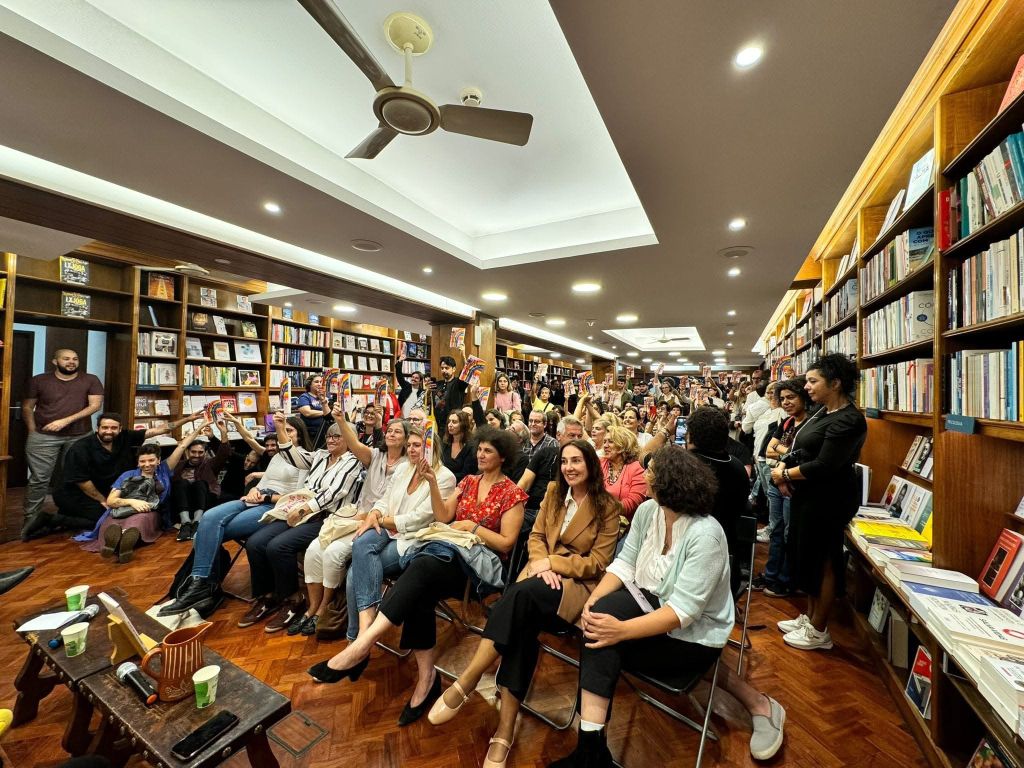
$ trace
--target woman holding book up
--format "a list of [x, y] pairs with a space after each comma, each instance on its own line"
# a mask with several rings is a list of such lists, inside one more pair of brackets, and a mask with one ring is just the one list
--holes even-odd
[[807, 613], [778, 624], [787, 645], [802, 649], [831, 649], [832, 640], [827, 628], [829, 616], [835, 597], [843, 593], [843, 539], [845, 527], [854, 516], [859, 505], [860, 491], [854, 467], [867, 434], [866, 420], [854, 403], [854, 393], [859, 374], [854, 362], [844, 355], [834, 352], [816, 359], [807, 372], [805, 389], [818, 408], [795, 435], [790, 450], [781, 456], [781, 464], [772, 470], [772, 480], [782, 492], [791, 494], [791, 512], [788, 555], [792, 588], [804, 590], [808, 597]]

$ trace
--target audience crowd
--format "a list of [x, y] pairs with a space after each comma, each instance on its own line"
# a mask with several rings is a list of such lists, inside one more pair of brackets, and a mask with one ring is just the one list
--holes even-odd
[[[370, 651], [391, 628], [401, 627], [401, 648], [411, 650], [419, 673], [398, 725], [426, 716], [439, 728], [454, 719], [493, 664], [502, 704], [484, 766], [504, 766], [514, 748], [516, 717], [532, 684], [543, 632], [582, 633], [580, 730], [575, 751], [552, 766], [611, 766], [604, 732], [617, 679], [624, 670], [679, 682], [711, 671], [728, 641], [745, 579], [771, 598], [806, 593], [807, 611], [778, 625], [788, 646], [803, 650], [832, 648], [827, 624], [833, 602], [843, 592], [842, 536], [859, 503], [854, 468], [867, 428], [853, 398], [857, 372], [849, 358], [831, 353], [812, 363], [805, 377], [769, 381], [768, 373], [631, 380], [614, 376], [578, 395], [557, 380], [521, 381], [500, 373], [493, 382], [493, 408], [480, 403], [478, 388], [458, 379], [455, 358], [441, 357], [438, 379], [396, 368], [396, 394], [352, 414], [324, 392], [322, 376], [311, 377], [292, 414], [274, 413], [274, 431], [258, 438], [231, 412], [214, 422], [196, 412], [159, 429], [127, 430], [118, 413], [100, 412], [102, 385], [79, 369], [74, 350], [57, 350], [53, 371], [34, 377], [25, 403], [30, 475], [22, 537], [27, 540], [63, 530], [78, 531], [85, 548], [125, 563], [144, 544], [177, 525], [177, 539], [193, 546], [159, 615], [210, 614], [220, 605], [226, 567], [225, 539], [245, 542], [254, 601], [238, 626], [326, 638], [347, 635], [346, 648], [309, 668], [318, 683], [356, 682], [371, 661]], [[489, 601], [488, 619], [469, 667], [444, 691], [436, 668], [435, 607], [440, 600], [469, 597]], [[754, 727], [749, 749], [756, 760], [770, 759], [782, 745], [785, 710], [722, 664], [716, 681], [748, 709]], [[750, 543], [738, 540], [740, 518], [764, 508], [768, 523], [757, 536], [769, 547], [763, 573], [750, 574]], [[151, 438], [190, 422], [192, 426], [166, 458]], [[52, 482], [56, 515], [42, 505]]]

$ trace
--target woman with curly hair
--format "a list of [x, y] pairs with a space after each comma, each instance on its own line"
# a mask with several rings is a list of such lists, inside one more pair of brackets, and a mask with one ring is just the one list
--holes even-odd
[[443, 464], [455, 476], [457, 483], [465, 477], [476, 472], [475, 449], [471, 444], [473, 425], [469, 414], [461, 410], [455, 410], [448, 415], [444, 432], [441, 442], [441, 459]]
[[831, 649], [833, 644], [828, 628], [828, 619], [835, 597], [844, 594], [843, 540], [845, 527], [857, 512], [860, 490], [854, 467], [867, 435], [866, 420], [853, 401], [859, 373], [856, 364], [844, 355], [832, 352], [814, 361], [807, 372], [805, 389], [818, 408], [798, 430], [787, 453], [783, 454], [780, 465], [772, 469], [772, 481], [791, 495], [790, 525], [787, 558], [790, 570], [790, 586], [807, 594], [807, 613], [778, 623], [787, 644], [798, 649]]
[[453, 719], [485, 673], [500, 657], [501, 663], [496, 676], [502, 703], [498, 727], [484, 763], [488, 768], [503, 768], [511, 751], [517, 715], [530, 686], [539, 654], [539, 632], [546, 628], [568, 628], [580, 618], [581, 610], [614, 554], [621, 506], [605, 489], [599, 461], [593, 447], [582, 438], [562, 445], [560, 453], [560, 472], [556, 481], [550, 483], [529, 537], [529, 561], [516, 582], [491, 609], [482, 639], [467, 669], [434, 705], [429, 714], [429, 721], [437, 726]]
[[604, 440], [601, 464], [607, 491], [622, 504], [623, 514], [627, 519], [631, 519], [638, 506], [646, 499], [646, 486], [643, 476], [643, 468], [638, 460], [639, 454], [639, 447], [634, 433], [624, 426], [611, 426], [606, 431]]
[[[640, 506], [621, 551], [587, 601], [582, 616], [585, 643], [580, 660], [581, 718], [577, 749], [569, 756], [550, 764], [550, 768], [612, 765], [604, 734], [610, 704], [621, 670], [643, 673], [680, 685], [712, 668], [727, 643], [735, 621], [726, 538], [720, 525], [710, 514], [718, 487], [713, 473], [693, 453], [674, 445], [659, 449], [652, 457], [645, 474], [653, 498]], [[725, 665], [719, 666], [718, 683], [736, 697], [752, 714], [753, 732], [749, 748], [756, 759], [769, 759], [782, 747], [785, 712], [778, 703], [754, 689]]]

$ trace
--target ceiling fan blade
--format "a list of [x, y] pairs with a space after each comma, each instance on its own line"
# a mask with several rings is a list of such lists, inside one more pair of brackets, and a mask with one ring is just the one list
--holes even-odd
[[367, 77], [376, 91], [396, 85], [360, 39], [342, 14], [334, 0], [297, 0]]
[[447, 131], [480, 138], [522, 146], [528, 142], [534, 117], [530, 114], [468, 106], [447, 104], [440, 107], [441, 121], [441, 128]]
[[349, 159], [374, 159], [399, 133], [387, 125], [381, 124], [378, 128], [366, 137], [359, 145], [345, 156]]

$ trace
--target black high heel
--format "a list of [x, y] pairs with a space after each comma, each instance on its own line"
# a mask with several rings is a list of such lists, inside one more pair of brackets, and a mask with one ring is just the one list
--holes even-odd
[[369, 656], [350, 668], [340, 670], [336, 670], [329, 667], [327, 659], [311, 667], [308, 672], [317, 682], [324, 683], [336, 683], [346, 678], [350, 679], [353, 682], [357, 681], [367, 667], [369, 662]]
[[435, 670], [434, 680], [425, 698], [420, 704], [414, 707], [408, 702], [400, 715], [398, 722], [399, 726], [405, 726], [410, 724], [421, 718], [432, 706], [435, 701], [441, 696], [442, 692], [440, 676]]

